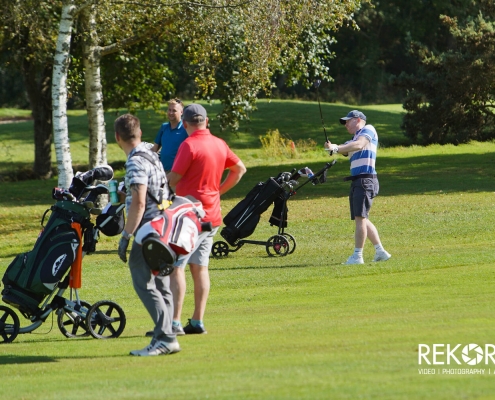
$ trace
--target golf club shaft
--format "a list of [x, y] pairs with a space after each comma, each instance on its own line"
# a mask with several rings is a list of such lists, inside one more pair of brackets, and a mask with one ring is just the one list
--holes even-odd
[[319, 86], [319, 82], [317, 86], [316, 87], [316, 91], [317, 99], [319, 106], [320, 115], [323, 128], [326, 141], [326, 142], [330, 142], [329, 141], [326, 131], [323, 118], [321, 106], [319, 98], [319, 92], [318, 88]]

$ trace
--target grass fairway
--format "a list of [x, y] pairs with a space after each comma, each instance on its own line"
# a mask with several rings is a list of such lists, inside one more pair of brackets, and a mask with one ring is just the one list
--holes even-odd
[[[365, 265], [341, 266], [353, 249], [353, 223], [348, 219], [348, 184], [340, 179], [348, 174], [348, 160], [339, 155], [325, 185], [305, 185], [289, 203], [289, 231], [297, 240], [297, 251], [285, 257], [268, 257], [263, 246], [247, 245], [225, 258], [210, 260], [212, 287], [205, 320], [208, 335], [179, 337], [182, 352], [168, 357], [137, 358], [128, 356], [128, 351], [146, 346], [145, 331], [151, 329], [151, 322], [133, 290], [127, 268], [116, 256], [117, 238], [101, 237], [96, 253], [84, 258], [82, 298], [91, 303], [105, 298], [118, 302], [127, 314], [127, 326], [121, 337], [115, 340], [67, 339], [59, 332], [55, 315], [31, 334], [19, 335], [13, 343], [0, 345], [0, 394], [5, 399], [135, 399], [180, 398], [205, 399], [494, 399], [495, 364], [490, 360], [472, 366], [463, 361], [461, 350], [466, 344], [495, 344], [493, 310], [495, 300], [494, 233], [495, 216], [494, 143], [475, 143], [459, 146], [404, 147], [409, 143], [400, 136], [400, 106], [362, 108], [377, 129], [382, 143], [377, 162], [381, 188], [370, 214], [392, 259], [385, 263], [371, 263], [373, 249], [368, 241], [365, 248]], [[278, 129], [296, 139], [323, 138], [317, 103], [296, 102], [261, 102], [259, 111], [237, 136], [229, 134], [223, 136], [247, 161], [248, 173], [221, 201], [224, 215], [241, 200], [254, 184], [293, 167], [309, 166], [315, 172], [330, 159], [321, 151], [294, 160], [267, 160], [257, 138], [269, 129]], [[45, 182], [34, 181], [3, 183], [0, 193], [0, 276], [17, 253], [32, 248], [43, 212], [53, 204], [50, 195], [57, 183], [55, 179]], [[455, 354], [462, 365], [418, 365], [418, 344], [462, 344]], [[0, 125], [0, 142], [14, 153], [30, 144], [28, 123]], [[352, 107], [323, 104], [327, 130], [341, 144], [348, 134], [336, 121]], [[74, 162], [84, 162], [84, 119], [74, 114], [70, 119]], [[277, 232], [268, 223], [270, 210], [265, 213], [251, 239], [264, 241]], [[192, 280], [188, 280], [183, 323], [193, 313]], [[143, 114], [143, 131], [156, 133], [161, 118]], [[123, 160], [109, 133], [109, 161]], [[485, 371], [483, 375], [442, 373], [444, 369]], [[419, 374], [422, 368], [432, 369], [436, 374]], [[445, 355], [438, 355], [437, 361], [446, 361]], [[29, 323], [21, 316], [22, 327]], [[29, 163], [20, 159], [13, 164]], [[107, 115], [108, 124], [115, 115]]]

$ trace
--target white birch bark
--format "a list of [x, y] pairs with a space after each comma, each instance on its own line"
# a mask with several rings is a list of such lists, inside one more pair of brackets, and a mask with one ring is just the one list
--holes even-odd
[[53, 109], [52, 113], [54, 144], [56, 155], [58, 174], [58, 186], [62, 188], [69, 188], [73, 177], [72, 164], [69, 141], [67, 118], [67, 72], [69, 64], [69, 55], [74, 16], [76, 8], [72, 0], [63, 5], [61, 16], [54, 60], [52, 83], [52, 97]]
[[96, 31], [95, 10], [95, 6], [84, 8], [81, 15], [84, 20], [84, 25], [87, 29], [86, 34], [87, 35], [83, 43], [83, 59], [85, 71], [85, 89], [89, 136], [89, 169], [93, 168], [99, 165], [107, 164], [106, 150], [107, 146], [105, 127], [102, 88], [100, 72], [100, 66], [101, 54]]

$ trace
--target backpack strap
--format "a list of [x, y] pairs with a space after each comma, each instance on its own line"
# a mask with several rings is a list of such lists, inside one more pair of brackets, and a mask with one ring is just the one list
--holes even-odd
[[138, 156], [142, 157], [146, 159], [151, 163], [157, 167], [159, 167], [158, 166], [155, 161], [155, 160], [152, 156], [145, 152], [141, 151], [140, 151], [133, 154], [132, 157], [137, 156]]
[[[175, 194], [168, 183], [168, 180], [166, 180], [169, 192], [169, 198], [165, 202], [162, 197], [159, 201], [150, 191], [148, 187], [147, 193], [150, 198], [157, 204], [159, 209], [163, 210], [169, 207], [172, 201]], [[145, 152], [140, 151], [133, 154], [130, 158], [137, 156], [144, 158], [148, 161], [156, 167], [154, 168], [160, 169], [155, 160], [152, 156]], [[163, 189], [165, 183], [162, 183], [161, 188]]]

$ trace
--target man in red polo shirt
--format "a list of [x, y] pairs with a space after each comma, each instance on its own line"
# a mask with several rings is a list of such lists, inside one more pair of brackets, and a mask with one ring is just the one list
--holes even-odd
[[[207, 128], [208, 120], [205, 108], [198, 104], [191, 104], [183, 110], [183, 125], [189, 136], [180, 146], [171, 171], [167, 176], [170, 186], [175, 187], [177, 195], [183, 196], [190, 195], [202, 202], [206, 215], [203, 221], [210, 222], [214, 228], [211, 232], [202, 232], [195, 249], [189, 257], [179, 260], [171, 276], [171, 289], [173, 294], [174, 308], [173, 329], [176, 334], [197, 334], [206, 333], [203, 323], [203, 319], [210, 288], [210, 281], [208, 269], [209, 258], [214, 236], [222, 222], [222, 218], [220, 206], [220, 196], [236, 185], [246, 171], [244, 164], [232, 151], [223, 140], [212, 135]], [[185, 269], [185, 264], [189, 264], [194, 286], [195, 310], [187, 325], [183, 329], [180, 320], [186, 288]], [[221, 182], [222, 176], [225, 169], [229, 171], [225, 179]]]

